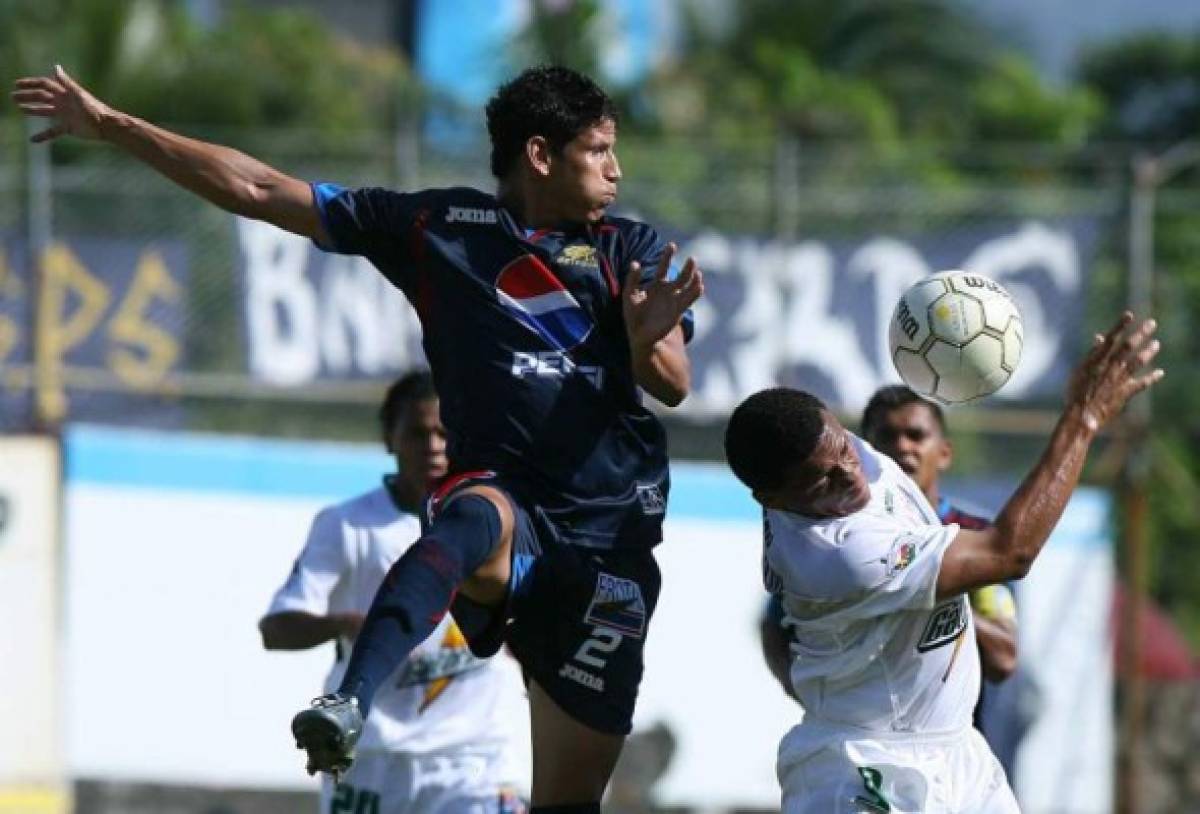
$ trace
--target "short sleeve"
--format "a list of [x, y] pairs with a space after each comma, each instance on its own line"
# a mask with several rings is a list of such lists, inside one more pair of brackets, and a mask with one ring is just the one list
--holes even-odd
[[330, 598], [342, 579], [351, 570], [340, 518], [336, 512], [326, 509], [314, 518], [308, 537], [285, 582], [273, 596], [267, 615], [290, 611], [299, 611], [321, 616], [330, 613]]
[[863, 518], [840, 527], [829, 542], [817, 536], [808, 541], [803, 556], [795, 556], [797, 547], [772, 546], [768, 551], [771, 566], [783, 581], [787, 592], [802, 600], [810, 600], [829, 609], [836, 607], [849, 616], [867, 618], [903, 610], [932, 609], [935, 605], [937, 579], [945, 550], [958, 532], [958, 525], [905, 527]]
[[[641, 281], [643, 285], [652, 280], [667, 244], [652, 227], [645, 224], [637, 224], [629, 240], [629, 256], [624, 259], [622, 268], [627, 268], [629, 263], [638, 262], [642, 270]], [[694, 315], [692, 309], [688, 309], [680, 320], [685, 342], [690, 342], [694, 333]], [[679, 253], [672, 259], [668, 272], [668, 279], [676, 279], [680, 273], [682, 268]]]
[[414, 230], [422, 214], [428, 207], [425, 193], [402, 193], [381, 188], [347, 189], [331, 183], [313, 183], [314, 203], [329, 241], [328, 245], [317, 244], [321, 249], [341, 254], [365, 256], [397, 286], [404, 288], [413, 265]]

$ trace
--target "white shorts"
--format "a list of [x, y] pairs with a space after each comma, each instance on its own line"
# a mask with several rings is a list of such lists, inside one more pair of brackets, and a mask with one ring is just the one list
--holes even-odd
[[320, 814], [522, 814], [526, 809], [518, 795], [504, 783], [506, 762], [500, 752], [460, 751], [426, 754], [372, 752], [360, 754], [336, 788], [326, 774], [321, 789]]
[[945, 735], [870, 733], [818, 724], [800, 724], [781, 741], [776, 772], [782, 787], [782, 814], [978, 814], [1019, 814], [1019, 809], [1000, 764], [980, 734], [973, 727]]

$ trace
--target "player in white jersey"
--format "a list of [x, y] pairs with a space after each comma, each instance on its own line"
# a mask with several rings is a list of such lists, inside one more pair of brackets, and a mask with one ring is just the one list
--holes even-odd
[[[472, 656], [461, 633], [448, 614], [379, 690], [358, 744], [356, 762], [338, 784], [326, 774], [323, 780], [320, 811], [324, 814], [491, 814], [524, 810], [515, 789], [529, 784], [520, 780], [523, 754], [528, 753], [527, 710], [518, 666], [506, 655], [484, 660]], [[404, 377], [390, 388], [380, 413], [385, 445], [396, 458], [399, 471], [374, 490], [320, 511], [289, 577], [276, 594], [259, 626], [267, 649], [302, 649], [335, 640], [338, 658], [324, 685], [328, 693], [338, 686], [355, 637], [378, 588], [392, 564], [421, 536], [418, 508], [429, 482], [446, 473], [445, 439], [431, 378], [421, 371]]]
[[1064, 409], [1041, 458], [989, 527], [973, 531], [942, 525], [929, 501], [896, 464], [844, 429], [817, 398], [801, 391], [778, 387], [752, 395], [734, 411], [724, 439], [730, 466], [764, 508], [764, 580], [769, 591], [781, 595], [792, 635], [791, 681], [806, 715], [782, 740], [777, 763], [785, 814], [840, 814], [844, 812], [920, 812], [924, 814], [1008, 814], [1018, 810], [999, 763], [970, 723], [981, 677], [971, 613], [965, 595], [975, 588], [1025, 576], [1076, 487], [1091, 441], [1132, 395], [1161, 379], [1162, 371], [1140, 372], [1159, 351], [1152, 319], [1132, 328], [1128, 312], [1103, 336], [1071, 377]]

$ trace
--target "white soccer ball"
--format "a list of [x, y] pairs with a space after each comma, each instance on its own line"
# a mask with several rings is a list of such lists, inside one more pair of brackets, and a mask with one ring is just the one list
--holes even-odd
[[983, 275], [954, 270], [935, 273], [918, 281], [901, 296], [890, 323], [889, 345], [893, 362], [902, 380], [916, 392], [945, 404], [962, 403], [994, 393], [1007, 382], [1017, 367], [1022, 352], [1023, 330], [1020, 313], [1011, 295], [995, 281]]

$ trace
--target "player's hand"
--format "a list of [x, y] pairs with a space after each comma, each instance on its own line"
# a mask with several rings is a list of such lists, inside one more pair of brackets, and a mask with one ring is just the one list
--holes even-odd
[[56, 65], [52, 75], [17, 79], [11, 96], [18, 106], [26, 115], [51, 119], [51, 126], [31, 137], [32, 142], [45, 142], [67, 134], [86, 139], [100, 139], [99, 121], [112, 111], [72, 79], [61, 66]]
[[1067, 408], [1078, 408], [1088, 429], [1095, 433], [1117, 415], [1132, 396], [1159, 381], [1165, 375], [1161, 369], [1144, 370], [1160, 351], [1160, 342], [1152, 337], [1158, 324], [1152, 318], [1133, 326], [1133, 314], [1126, 311], [1106, 334], [1097, 334], [1091, 351], [1073, 373], [1067, 392]]
[[677, 277], [668, 279], [672, 259], [677, 251], [676, 245], [670, 242], [664, 250], [651, 280], [643, 285], [641, 279], [641, 265], [635, 261], [631, 263], [625, 280], [623, 299], [623, 313], [631, 345], [635, 347], [647, 347], [664, 338], [673, 330], [687, 310], [703, 293], [702, 274], [693, 257], [688, 257]]

